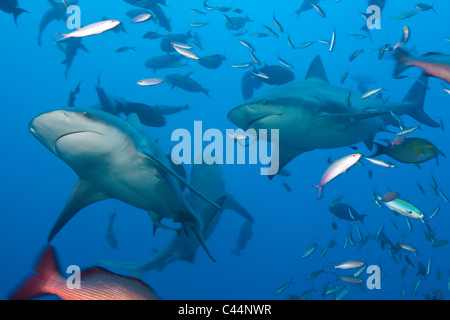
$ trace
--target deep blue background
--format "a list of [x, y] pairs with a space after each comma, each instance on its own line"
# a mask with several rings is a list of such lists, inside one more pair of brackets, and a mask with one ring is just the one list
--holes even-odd
[[[29, 276], [46, 243], [47, 234], [66, 202], [77, 179], [69, 167], [43, 147], [28, 131], [28, 122], [41, 112], [66, 106], [68, 94], [83, 79], [82, 88], [76, 102], [77, 107], [88, 107], [97, 103], [94, 87], [100, 71], [102, 84], [108, 94], [148, 104], [191, 105], [191, 110], [168, 117], [167, 127], [146, 129], [149, 135], [159, 140], [167, 154], [175, 144], [169, 140], [172, 131], [178, 128], [192, 129], [194, 120], [203, 120], [203, 128], [235, 128], [226, 118], [227, 111], [243, 102], [240, 83], [244, 70], [230, 68], [230, 64], [250, 61], [248, 51], [226, 27], [221, 13], [214, 11], [202, 16], [189, 12], [188, 8], [203, 9], [201, 1], [167, 1], [170, 6], [162, 8], [171, 20], [173, 33], [186, 33], [191, 22], [208, 21], [209, 26], [192, 29], [202, 37], [203, 55], [224, 53], [228, 60], [217, 70], [207, 70], [191, 60], [185, 68], [160, 70], [155, 73], [143, 66], [146, 59], [161, 54], [158, 40], [141, 39], [146, 31], [167, 32], [152, 22], [132, 25], [125, 13], [133, 6], [118, 0], [80, 1], [83, 25], [96, 22], [105, 16], [123, 21], [128, 33], [109, 33], [82, 39], [90, 54], [80, 52], [75, 59], [67, 81], [64, 77], [63, 55], [52, 42], [60, 37], [54, 32], [67, 32], [64, 22], [54, 22], [44, 31], [42, 48], [36, 45], [40, 19], [49, 6], [46, 1], [21, 0], [19, 5], [30, 12], [19, 17], [17, 28], [11, 16], [0, 11], [1, 48], [0, 55], [0, 93], [2, 145], [0, 164], [2, 175], [0, 230], [0, 298], [5, 299]], [[425, 265], [432, 256], [432, 274], [422, 281], [416, 299], [420, 299], [438, 289], [448, 298], [447, 283], [449, 263], [449, 246], [434, 249], [424, 236], [424, 228], [420, 220], [413, 221], [414, 232], [410, 232], [403, 217], [394, 215], [388, 208], [379, 209], [370, 198], [375, 187], [382, 193], [391, 188], [416, 205], [429, 217], [438, 204], [442, 211], [430, 223], [438, 239], [447, 239], [450, 224], [449, 205], [435, 195], [429, 187], [431, 172], [436, 177], [441, 189], [450, 196], [449, 158], [441, 158], [439, 168], [434, 160], [423, 164], [421, 170], [412, 165], [400, 164], [396, 170], [369, 165], [357, 166], [325, 187], [324, 199], [317, 201], [317, 189], [311, 186], [318, 183], [327, 166], [327, 157], [335, 159], [354, 152], [348, 148], [332, 150], [315, 150], [297, 158], [286, 167], [293, 175], [288, 178], [276, 177], [272, 182], [259, 174], [259, 166], [224, 166], [227, 188], [255, 217], [254, 236], [239, 258], [229, 252], [235, 247], [243, 218], [227, 210], [207, 244], [217, 261], [212, 263], [201, 249], [197, 252], [196, 263], [175, 262], [161, 272], [150, 271], [142, 278], [164, 299], [286, 299], [289, 294], [299, 294], [314, 287], [313, 299], [321, 299], [320, 291], [327, 280], [333, 285], [343, 285], [332, 269], [335, 264], [352, 259], [380, 265], [383, 276], [381, 290], [362, 291], [357, 287], [352, 288], [347, 299], [400, 299], [402, 288], [406, 288], [406, 298], [411, 298], [418, 270], [409, 268], [404, 279], [399, 275], [406, 261], [395, 264], [387, 251], [372, 239], [363, 248], [351, 247], [343, 249], [346, 234], [350, 229], [357, 240], [356, 224], [336, 219], [328, 210], [328, 206], [337, 196], [345, 195], [344, 202], [351, 205], [360, 213], [369, 215], [360, 227], [364, 235], [375, 234], [383, 224], [385, 233], [395, 244], [403, 238], [419, 250], [418, 257], [408, 255], [416, 265], [419, 260]], [[395, 61], [377, 59], [378, 49], [387, 42], [393, 44], [401, 38], [403, 25], [408, 25], [413, 33], [407, 47], [421, 54], [433, 51], [449, 53], [448, 15], [450, 10], [449, 1], [434, 1], [437, 12], [421, 12], [408, 20], [400, 21], [388, 18], [407, 10], [414, 10], [414, 2], [407, 0], [388, 1], [382, 16], [382, 29], [373, 31], [373, 41], [351, 39], [346, 33], [357, 33], [364, 22], [357, 9], [366, 10], [366, 1], [326, 1], [319, 3], [328, 16], [325, 20], [314, 10], [305, 11], [298, 20], [293, 12], [300, 6], [300, 1], [210, 1], [209, 6], [232, 5], [240, 8], [254, 21], [244, 27], [250, 31], [240, 38], [251, 42], [256, 47], [258, 59], [276, 65], [279, 55], [294, 65], [297, 80], [303, 79], [310, 62], [317, 53], [321, 55], [331, 83], [338, 86], [342, 73], [368, 74], [377, 79], [376, 87], [388, 88], [392, 101], [400, 101], [420, 74], [420, 69], [410, 69], [411, 79], [394, 80], [391, 76]], [[161, 229], [152, 237], [152, 224], [146, 213], [122, 203], [118, 204], [116, 226], [119, 250], [110, 249], [104, 237], [109, 217], [119, 201], [110, 200], [84, 208], [58, 235], [53, 243], [57, 251], [61, 271], [73, 263], [88, 268], [96, 259], [105, 259], [142, 262], [151, 256], [153, 248], [162, 247], [174, 234]], [[212, 98], [163, 85], [146, 88], [137, 86], [136, 82], [142, 78], [194, 71], [192, 77], [210, 90]], [[335, 50], [330, 54], [327, 45], [316, 43], [306, 49], [294, 50], [288, 46], [286, 33], [277, 38], [252, 38], [249, 33], [265, 32], [264, 24], [276, 30], [271, 18], [274, 11], [295, 44], [321, 39], [330, 39], [333, 27], [338, 31]], [[443, 91], [441, 79], [431, 79], [424, 108], [434, 118], [439, 117], [449, 126], [449, 95]], [[448, 131], [424, 126], [424, 131], [416, 131], [413, 135], [429, 139], [449, 156]], [[332, 238], [338, 243], [320, 261], [317, 256]], [[300, 258], [303, 251], [315, 241], [320, 247], [307, 259]], [[293, 277], [294, 282], [282, 295], [274, 295], [274, 291]], [[138, 45], [137, 52], [115, 53], [117, 47]], [[311, 272], [323, 269], [327, 271], [314, 280], [305, 279]], [[348, 57], [362, 47], [366, 51], [350, 64]], [[344, 86], [356, 91], [356, 84], [349, 77]], [[415, 182], [425, 187], [428, 194], [422, 196]], [[358, 152], [371, 154], [362, 143]], [[292, 188], [291, 194], [282, 186], [284, 181]], [[374, 178], [368, 179], [368, 169], [373, 170]], [[333, 220], [339, 225], [336, 231], [331, 228]], [[405, 116], [408, 126], [417, 124]], [[441, 272], [441, 280], [435, 279], [438, 268]], [[393, 136], [381, 133], [377, 138]]]

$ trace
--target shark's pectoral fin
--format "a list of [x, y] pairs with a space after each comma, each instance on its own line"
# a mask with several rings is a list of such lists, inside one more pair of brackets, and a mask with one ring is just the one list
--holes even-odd
[[85, 207], [96, 202], [104, 200], [111, 198], [99, 190], [96, 186], [92, 185], [89, 181], [80, 179], [75, 186], [69, 199], [55, 224], [54, 225], [48, 237], [48, 242], [51, 242], [54, 237], [71, 218], [78, 212]]
[[243, 217], [248, 220], [252, 222], [254, 222], [254, 220], [250, 213], [231, 195], [227, 194], [223, 207], [224, 210], [228, 209], [233, 210], [240, 214]]
[[[282, 170], [289, 162], [297, 156], [305, 152], [309, 151], [311, 150], [306, 150], [290, 149], [282, 147], [279, 148], [279, 152], [278, 163], [279, 161], [278, 168], [278, 172]], [[275, 175], [269, 175], [269, 179], [271, 180], [273, 179]], [[273, 165], [271, 162], [271, 166]]]
[[168, 173], [178, 180], [181, 183], [187, 187], [190, 191], [194, 193], [207, 202], [218, 209], [222, 209], [221, 207], [201, 194], [200, 192], [190, 185], [171, 168], [157, 159], [152, 155], [151, 151], [144, 148], [142, 152], [150, 161], [162, 170]]

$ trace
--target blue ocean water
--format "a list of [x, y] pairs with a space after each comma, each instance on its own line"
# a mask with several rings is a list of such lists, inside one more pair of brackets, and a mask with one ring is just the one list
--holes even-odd
[[[223, 54], [227, 59], [217, 70], [208, 70], [192, 60], [184, 67], [154, 71], [143, 66], [147, 59], [164, 54], [159, 47], [161, 39], [151, 40], [141, 38], [148, 31], [169, 34], [153, 21], [133, 25], [125, 13], [135, 7], [123, 1], [79, 1], [83, 25], [99, 21], [104, 17], [121, 20], [128, 33], [108, 32], [81, 40], [90, 53], [79, 51], [65, 80], [64, 56], [54, 42], [61, 37], [54, 32], [67, 33], [66, 21], [54, 21], [43, 31], [42, 46], [36, 45], [41, 18], [50, 7], [48, 2], [23, 0], [18, 5], [30, 12], [19, 15], [16, 26], [12, 15], [0, 12], [1, 45], [0, 60], [0, 93], [2, 140], [2, 213], [0, 217], [1, 289], [0, 298], [7, 299], [28, 278], [46, 245], [49, 232], [66, 202], [78, 178], [72, 169], [42, 146], [29, 132], [28, 123], [34, 117], [46, 111], [67, 107], [68, 94], [82, 81], [81, 90], [75, 102], [76, 107], [87, 108], [99, 103], [94, 87], [99, 77], [107, 94], [150, 105], [189, 105], [191, 109], [166, 117], [167, 123], [163, 128], [145, 127], [146, 134], [157, 140], [164, 152], [169, 153], [176, 143], [171, 140], [172, 131], [181, 128], [193, 131], [194, 121], [203, 121], [203, 129], [216, 128], [224, 131], [236, 128], [227, 118], [228, 111], [242, 103], [241, 78], [248, 69], [230, 68], [233, 63], [252, 62], [247, 50], [237, 39], [243, 39], [251, 43], [263, 64], [280, 65], [278, 56], [293, 64], [296, 82], [303, 79], [313, 58], [320, 54], [331, 84], [358, 92], [357, 84], [350, 77], [357, 74], [369, 75], [377, 81], [368, 88], [387, 88], [390, 101], [401, 101], [421, 73], [421, 69], [413, 68], [405, 72], [410, 78], [393, 79], [394, 59], [377, 59], [378, 48], [387, 43], [394, 44], [401, 40], [404, 25], [411, 29], [411, 38], [405, 47], [419, 55], [431, 52], [449, 53], [449, 35], [445, 26], [450, 8], [448, 1], [435, 1], [435, 11], [418, 12], [411, 0], [388, 1], [382, 13], [382, 29], [370, 31], [371, 39], [354, 39], [346, 34], [368, 34], [359, 30], [365, 22], [359, 12], [367, 9], [367, 1], [320, 1], [318, 5], [324, 10], [327, 18], [322, 18], [314, 8], [297, 17], [294, 13], [303, 1], [208, 1], [208, 6], [229, 6], [242, 9], [242, 13], [224, 13], [233, 16], [248, 16], [253, 21], [246, 24], [247, 34], [234, 36], [238, 31], [227, 30], [223, 13], [216, 10], [206, 12], [202, 1], [167, 0], [168, 7], [160, 7], [170, 19], [173, 33], [197, 32], [203, 50], [197, 49], [200, 55]], [[368, 156], [372, 153], [361, 142], [357, 151], [347, 148], [315, 150], [296, 157], [286, 168], [291, 174], [290, 178], [278, 176], [271, 180], [259, 174], [260, 165], [222, 165], [226, 188], [254, 217], [253, 235], [239, 257], [230, 252], [235, 247], [244, 218], [227, 209], [206, 244], [217, 262], [212, 262], [200, 247], [193, 262], [175, 261], [161, 271], [150, 270], [141, 277], [163, 299], [283, 299], [314, 289], [308, 299], [333, 299], [334, 295], [322, 295], [322, 288], [346, 285], [350, 290], [345, 299], [423, 299], [436, 296], [436, 289], [448, 298], [449, 256], [448, 245], [435, 249], [424, 235], [425, 225], [418, 219], [411, 219], [412, 231], [408, 228], [405, 218], [375, 204], [371, 196], [375, 188], [381, 193], [393, 190], [422, 210], [437, 240], [448, 240], [449, 204], [434, 193], [430, 186], [433, 173], [442, 192], [450, 194], [448, 158], [439, 156], [439, 165], [433, 160], [417, 166], [396, 162], [395, 170], [365, 163], [365, 167], [357, 165], [325, 186], [323, 199], [317, 200], [317, 184], [327, 167], [327, 158], [336, 159], [358, 151]], [[142, 263], [173, 238], [173, 231], [159, 229], [154, 237], [152, 222], [145, 212], [115, 200], [108, 200], [86, 207], [64, 227], [52, 242], [57, 254], [61, 273], [71, 264], [89, 269], [97, 259]], [[358, 260], [381, 268], [381, 289], [369, 290], [365, 285], [368, 274], [362, 272], [363, 285], [351, 287], [336, 276], [354, 273], [334, 269], [335, 265], [348, 260]], [[162, 84], [154, 87], [141, 87], [135, 84], [139, 79], [165, 76], [172, 73], [186, 74], [192, 71], [191, 77], [210, 90], [211, 99], [202, 93], [191, 93]], [[424, 109], [434, 119], [441, 118], [444, 125], [450, 123], [448, 112], [449, 96], [443, 89], [444, 80], [430, 78]], [[394, 257], [373, 238], [359, 248], [356, 225], [364, 235], [376, 235], [379, 229], [395, 244], [403, 242], [414, 245], [418, 252], [417, 256], [402, 249]], [[367, 215], [363, 223], [337, 219], [327, 208], [339, 196], [359, 213]], [[428, 139], [446, 155], [450, 154], [447, 141], [448, 130], [423, 126], [410, 135]], [[287, 34], [296, 45], [311, 41], [331, 39], [332, 30], [336, 29], [336, 45], [331, 53], [328, 45], [317, 42], [306, 48], [293, 50], [287, 43]], [[115, 226], [118, 248], [111, 248], [105, 238], [109, 217], [116, 210]], [[268, 32], [264, 25], [276, 30], [279, 37], [252, 38], [251, 33]], [[419, 14], [404, 20], [390, 19], [403, 12], [416, 10]], [[426, 267], [431, 258], [431, 267], [429, 275], [417, 275], [419, 262]], [[315, 242], [319, 248], [308, 258], [302, 259], [301, 254]], [[356, 240], [356, 246], [343, 247], [349, 231]], [[136, 52], [115, 53], [116, 49], [123, 46], [136, 46]], [[337, 243], [319, 260], [319, 254], [332, 239]], [[274, 13], [285, 29], [284, 33], [277, 31], [272, 18]], [[282, 294], [274, 295], [275, 291], [292, 279], [292, 283]], [[350, 55], [358, 49], [365, 49], [354, 61], [349, 62]], [[307, 276], [318, 269], [326, 272], [308, 281]], [[402, 269], [407, 265], [405, 255], [415, 264], [402, 275]], [[404, 116], [406, 127], [418, 125], [414, 119]], [[190, 22], [209, 22], [205, 27], [189, 27]], [[441, 211], [434, 219], [428, 218], [439, 204]], [[273, 87], [263, 83], [254, 95]], [[392, 138], [393, 134], [379, 133], [375, 139]], [[191, 13], [190, 8], [202, 9], [207, 15]], [[339, 82], [344, 72], [350, 73], [343, 86]], [[422, 278], [417, 294], [413, 297], [414, 285]], [[417, 182], [426, 190], [425, 195], [420, 192]], [[283, 183], [293, 189], [289, 193]], [[367, 177], [370, 169], [374, 177]]]

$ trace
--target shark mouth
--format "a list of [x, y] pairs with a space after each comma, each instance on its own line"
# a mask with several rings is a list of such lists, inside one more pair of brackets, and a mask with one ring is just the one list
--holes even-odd
[[91, 131], [76, 131], [72, 132], [66, 133], [60, 136], [55, 140], [55, 144], [61, 139], [70, 135], [81, 133], [95, 133], [99, 134], [97, 132]]
[[93, 131], [79, 130], [81, 131], [76, 131], [70, 132], [63, 134], [56, 139], [53, 145], [53, 151], [56, 155], [60, 156], [57, 150], [57, 147], [56, 147], [58, 143], [62, 138], [76, 134], [83, 133], [92, 133], [100, 135], [100, 133]]
[[268, 115], [262, 116], [251, 121], [247, 124], [247, 130], [249, 127], [250, 129], [252, 125], [259, 121], [269, 117], [276, 116], [282, 116], [282, 114], [270, 114]]

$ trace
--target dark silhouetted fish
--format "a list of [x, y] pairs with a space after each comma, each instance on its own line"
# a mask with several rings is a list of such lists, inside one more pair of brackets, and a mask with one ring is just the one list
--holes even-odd
[[329, 211], [334, 214], [338, 218], [350, 221], [359, 221], [364, 222], [364, 219], [366, 215], [361, 215], [357, 213], [355, 209], [354, 210], [351, 206], [341, 203], [332, 203], [329, 207]]
[[312, 9], [313, 7], [314, 9], [313, 4], [316, 5], [321, 1], [319, 0], [303, 0], [303, 2], [300, 8], [294, 12], [297, 14], [298, 17], [302, 12]]
[[118, 113], [122, 113], [128, 115], [134, 113], [138, 115], [139, 119], [143, 125], [155, 127], [161, 127], [166, 124], [166, 120], [158, 110], [154, 107], [141, 103], [130, 102], [120, 99], [113, 99], [116, 103]]
[[173, 114], [186, 110], [190, 109], [189, 105], [179, 106], [169, 106], [163, 105], [157, 104], [159, 105], [155, 105], [155, 107], [161, 115], [169, 115]]
[[240, 256], [240, 252], [244, 249], [249, 241], [252, 237], [253, 233], [252, 231], [253, 223], [252, 221], [246, 220], [243, 224], [241, 228], [237, 243], [237, 245], [236, 249], [230, 251], [237, 256]]
[[160, 47], [163, 52], [165, 52], [170, 53], [176, 51], [173, 47], [172, 42], [187, 43], [193, 36], [190, 31], [188, 33], [184, 34], [169, 34], [162, 39], [160, 43]]
[[157, 69], [172, 68], [183, 66], [180, 62], [180, 60], [184, 58], [182, 55], [177, 55], [167, 54], [169, 55], [165, 55], [153, 57], [149, 59], [145, 62], [145, 66], [148, 68], [153, 69], [154, 73]]
[[243, 28], [245, 26], [246, 22], [252, 22], [252, 21], [248, 16], [244, 17], [230, 17], [224, 14], [225, 15], [223, 15], [226, 21], [226, 28], [230, 30], [239, 30]]
[[[243, 76], [241, 84], [243, 98], [247, 100], [253, 96], [254, 89], [258, 89], [264, 83], [271, 85], [279, 85], [287, 83], [292, 81], [296, 78], [293, 72], [286, 68], [281, 66], [275, 66], [267, 65], [259, 69], [253, 71], [247, 71]], [[257, 76], [256, 74], [264, 75], [262, 76]]]
[[6, 12], [4, 13], [13, 14], [14, 20], [17, 26], [17, 19], [19, 15], [25, 12], [28, 13], [28, 11], [18, 7], [18, 1], [16, 0], [0, 0], [0, 10]]
[[147, 9], [149, 9], [153, 14], [156, 18], [160, 26], [161, 26], [170, 32], [171, 31], [171, 27], [169, 19], [167, 17], [164, 12], [160, 7], [159, 5], [161, 4], [165, 6], [167, 6], [165, 0], [123, 0], [126, 2], [135, 6]]
[[175, 74], [170, 74], [166, 76], [166, 81], [170, 83], [173, 87], [177, 87], [190, 92], [201, 92], [205, 94], [206, 96], [210, 97], [209, 93], [209, 89], [206, 89], [202, 87], [199, 83], [189, 77], [193, 73], [191, 72], [190, 72], [185, 75]]
[[82, 39], [83, 38], [68, 38], [66, 41], [62, 42], [56, 42], [57, 46], [59, 46], [61, 50], [65, 55], [66, 56], [62, 63], [66, 65], [65, 78], [67, 81], [69, 71], [73, 62], [74, 57], [77, 55], [78, 50], [82, 50], [88, 53], [88, 51], [86, 47], [81, 43]]
[[114, 227], [113, 227], [116, 215], [116, 214], [117, 213], [113, 212], [110, 217], [107, 227], [106, 236], [105, 236], [108, 243], [111, 248], [116, 249], [117, 249], [118, 245], [117, 244], [117, 240], [115, 236]]
[[80, 89], [82, 81], [80, 81], [77, 86], [74, 90], [75, 91], [71, 91], [69, 95], [69, 98], [67, 106], [70, 107], [75, 107], [75, 102], [76, 96], [80, 91]]
[[398, 161], [405, 163], [422, 163], [434, 158], [436, 158], [439, 154], [445, 157], [445, 155], [435, 147], [432, 143], [425, 139], [421, 138], [406, 138], [401, 144], [390, 147], [386, 147], [378, 143], [374, 143], [377, 145], [378, 149], [374, 156], [385, 154]]
[[206, 68], [211, 69], [215, 69], [219, 68], [222, 63], [222, 61], [227, 60], [225, 56], [218, 54], [213, 54], [215, 55], [205, 56], [201, 57], [198, 61], [200, 65], [204, 66]]

